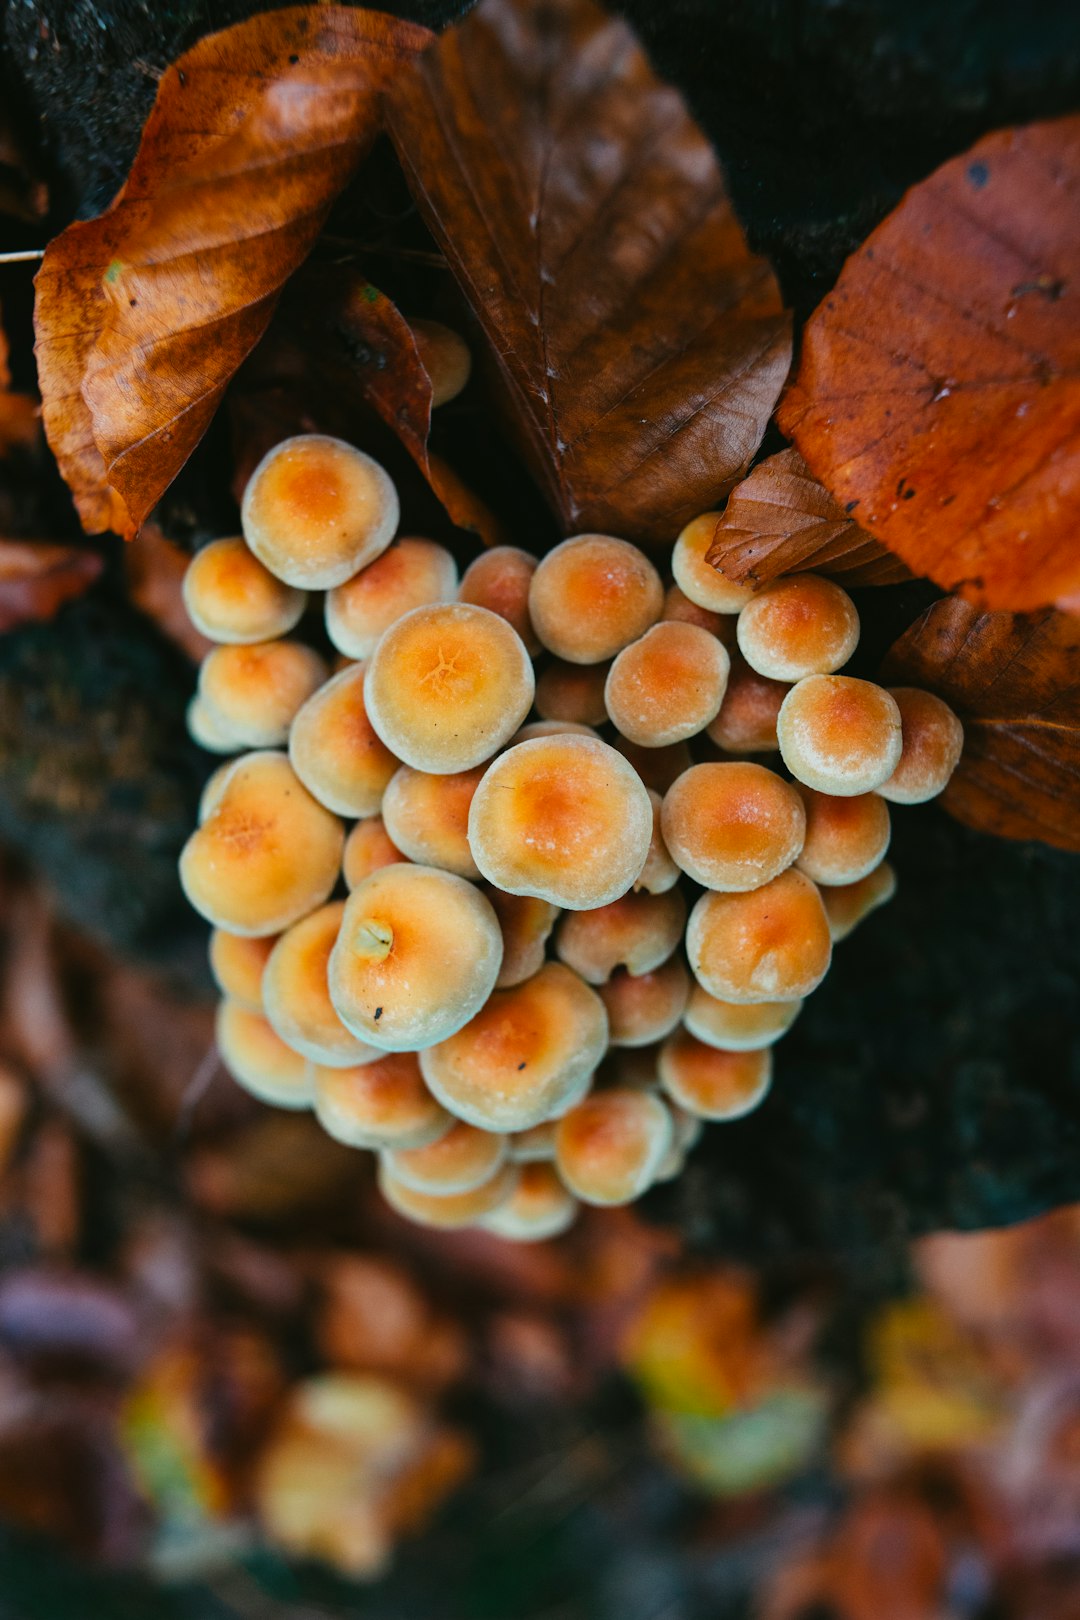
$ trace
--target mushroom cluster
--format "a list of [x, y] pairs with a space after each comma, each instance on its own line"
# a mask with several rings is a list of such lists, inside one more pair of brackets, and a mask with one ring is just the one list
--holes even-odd
[[[242, 501], [243, 537], [213, 541], [191, 561], [184, 594], [193, 623], [219, 644], [204, 661], [189, 718], [194, 738], [231, 759], [212, 775], [180, 866], [186, 895], [213, 927], [211, 965], [222, 994], [217, 1033], [221, 1059], [242, 1086], [277, 1107], [310, 1109], [333, 1138], [377, 1153], [379, 1187], [395, 1210], [432, 1227], [480, 1226], [510, 1239], [539, 1239], [565, 1230], [581, 1204], [621, 1205], [679, 1172], [705, 1121], [737, 1120], [770, 1089], [773, 1047], [827, 973], [834, 943], [892, 894], [889, 804], [925, 801], [945, 787], [963, 746], [960, 722], [937, 697], [842, 675], [860, 637], [857, 609], [843, 588], [811, 573], [783, 578], [753, 593], [727, 580], [704, 560], [718, 516], [703, 513], [675, 541], [668, 588], [651, 558], [622, 539], [591, 533], [568, 538], [541, 560], [510, 546], [488, 550], [459, 575], [454, 556], [427, 538], [398, 537], [398, 498], [387, 472], [355, 447], [318, 434], [279, 443], [255, 469]], [[311, 592], [323, 592], [324, 654], [292, 635], [311, 615]]]

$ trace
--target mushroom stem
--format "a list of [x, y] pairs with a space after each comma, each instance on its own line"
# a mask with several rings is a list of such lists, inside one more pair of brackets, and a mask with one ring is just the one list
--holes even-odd
[[351, 949], [356, 956], [368, 961], [377, 962], [384, 961], [389, 955], [393, 947], [394, 937], [392, 928], [383, 920], [365, 919], [357, 928], [351, 940]]

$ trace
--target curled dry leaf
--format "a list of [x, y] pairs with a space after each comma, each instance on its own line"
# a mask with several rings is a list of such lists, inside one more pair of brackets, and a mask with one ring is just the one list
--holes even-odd
[[334, 199], [379, 131], [379, 95], [390, 78], [430, 37], [426, 30], [375, 12], [321, 5], [266, 12], [202, 40], [164, 74], [127, 183], [106, 215], [70, 226], [49, 247], [36, 281], [37, 349], [46, 433], [87, 529], [133, 535], [205, 432], [229, 379], [265, 330], [284, 282], [306, 256]]
[[965, 824], [1005, 837], [1039, 841], [1080, 852], [1080, 620], [1050, 608], [1030, 616], [983, 612], [955, 596], [933, 604], [889, 651], [883, 675], [891, 683], [923, 686], [945, 699], [962, 718], [966, 730], [963, 757], [943, 798], [944, 807]]
[[846, 509], [913, 569], [989, 608], [1025, 611], [1078, 596], [1080, 585], [1080, 246], [1080, 115], [990, 135], [914, 188], [846, 264], [836, 288], [807, 323], [799, 375], [780, 406], [779, 424], [796, 442], [808, 465]]
[[707, 560], [723, 574], [738, 583], [760, 586], [779, 576], [809, 570], [829, 575], [852, 587], [899, 583], [912, 577], [903, 562], [859, 528], [810, 473], [797, 449], [790, 447], [761, 462], [733, 491], [718, 525]]
[[100, 575], [103, 565], [101, 557], [84, 549], [52, 544], [37, 544], [28, 542], [0, 541], [0, 634], [23, 624], [50, 620], [64, 603], [82, 595]]
[[628, 27], [583, 0], [486, 0], [403, 74], [388, 97], [388, 124], [412, 191], [488, 339], [510, 420], [525, 457], [566, 531], [597, 529], [641, 540], [670, 540], [684, 523], [721, 497], [751, 461], [788, 370], [791, 330], [771, 268], [748, 251], [715, 156], [675, 91], [656, 79]]

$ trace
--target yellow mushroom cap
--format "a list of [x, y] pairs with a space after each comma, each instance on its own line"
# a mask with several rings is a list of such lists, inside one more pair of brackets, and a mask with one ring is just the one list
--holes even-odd
[[221, 762], [215, 769], [205, 783], [200, 798], [197, 814], [197, 821], [200, 826], [214, 810], [222, 797], [225, 785], [234, 767], [241, 762], [238, 757]]
[[212, 924], [234, 934], [257, 936], [279, 933], [326, 901], [339, 874], [344, 834], [340, 821], [308, 794], [283, 754], [263, 751], [246, 756], [234, 763], [210, 814], [188, 839], [180, 858], [180, 880], [191, 905]]
[[578, 665], [554, 659], [537, 677], [535, 699], [536, 710], [543, 719], [598, 726], [604, 724], [607, 718], [604, 690], [610, 664]]
[[676, 621], [665, 621], [651, 627], [642, 637], [622, 650], [613, 661], [605, 684], [605, 701], [608, 714], [622, 736], [642, 747], [666, 746], [698, 734], [717, 716], [726, 688], [730, 664], [728, 652], [714, 635], [698, 626]]
[[222, 736], [232, 736], [235, 747], [270, 748], [285, 743], [295, 715], [328, 677], [327, 664], [311, 649], [299, 642], [280, 640], [255, 644], [222, 646], [210, 651], [199, 670], [199, 699], [220, 726]]
[[607, 1016], [598, 995], [561, 963], [547, 963], [530, 979], [510, 989], [496, 991], [465, 1027], [421, 1053], [421, 1068], [428, 1086], [441, 1103], [458, 1117], [485, 1130], [509, 1133], [524, 1130], [552, 1116], [590, 1077], [607, 1047]]
[[659, 1074], [664, 1091], [685, 1111], [697, 1118], [714, 1121], [734, 1120], [748, 1114], [763, 1100], [771, 1084], [772, 1065], [770, 1049], [723, 1050], [699, 1040], [684, 1029], [668, 1038], [662, 1047], [659, 1060]]
[[859, 615], [849, 595], [835, 582], [816, 574], [797, 574], [776, 579], [760, 589], [740, 611], [737, 629], [738, 646], [749, 666], [765, 677], [794, 682], [811, 675], [833, 673], [845, 664], [857, 648], [860, 630]]
[[813, 675], [793, 686], [782, 703], [776, 727], [783, 761], [797, 780], [818, 791], [838, 796], [850, 796], [879, 790], [897, 768], [903, 747], [900, 708], [885, 689], [871, 682], [838, 675]]
[[390, 839], [381, 816], [372, 816], [356, 823], [346, 838], [343, 856], [342, 874], [348, 889], [352, 890], [366, 877], [382, 867], [408, 859]]
[[678, 536], [672, 553], [672, 570], [676, 584], [688, 599], [700, 607], [719, 614], [737, 614], [753, 594], [751, 589], [728, 579], [704, 559], [712, 544], [720, 512], [707, 512], [692, 520]]
[[446, 1230], [459, 1229], [473, 1225], [508, 1201], [516, 1188], [520, 1174], [520, 1166], [507, 1163], [481, 1186], [464, 1193], [445, 1195], [426, 1193], [408, 1187], [396, 1178], [384, 1156], [380, 1161], [378, 1172], [378, 1184], [385, 1200], [397, 1213], [421, 1225]]
[[720, 1000], [709, 994], [701, 985], [695, 984], [691, 990], [683, 1016], [686, 1029], [702, 1043], [730, 1051], [753, 1051], [772, 1045], [790, 1029], [803, 1006], [802, 999], [774, 1002], [736, 1003]]
[[613, 1046], [642, 1047], [663, 1039], [676, 1027], [683, 1015], [690, 989], [690, 976], [681, 956], [676, 955], [655, 969], [636, 976], [620, 969], [598, 990], [608, 1014], [610, 1039]]
[[513, 546], [498, 546], [481, 553], [465, 570], [458, 592], [459, 601], [488, 609], [506, 620], [518, 634], [532, 658], [540, 652], [540, 645], [529, 615], [529, 591], [538, 560], [529, 553]]
[[348, 1067], [370, 1062], [380, 1056], [380, 1050], [357, 1039], [343, 1025], [331, 1004], [328, 982], [328, 964], [341, 924], [346, 903], [337, 900], [321, 907], [282, 933], [268, 959], [262, 982], [264, 1014], [282, 1040], [313, 1062], [332, 1067]]
[[465, 879], [427, 866], [399, 863], [375, 871], [354, 888], [346, 903], [338, 940], [331, 955], [329, 977], [331, 999], [340, 1018], [359, 1039], [389, 1051], [417, 1050], [447, 1038], [470, 1020], [491, 995], [501, 965], [502, 939], [496, 915], [487, 899]]
[[534, 896], [515, 895], [485, 884], [483, 891], [490, 901], [498, 919], [503, 941], [503, 959], [495, 988], [502, 989], [510, 988], [533, 976], [544, 963], [546, 944], [559, 914], [559, 908], [550, 902]]
[[885, 799], [902, 804], [926, 802], [944, 790], [960, 760], [964, 741], [963, 726], [951, 708], [935, 695], [920, 688], [888, 688], [900, 712], [902, 731], [902, 749], [899, 762], [891, 775], [878, 789]]
[[322, 803], [340, 815], [364, 817], [379, 812], [386, 787], [400, 764], [373, 729], [366, 704], [366, 665], [353, 664], [336, 675], [311, 696], [296, 715], [289, 737], [289, 756], [294, 768], [309, 791]]
[[210, 967], [215, 981], [223, 996], [250, 1010], [259, 1012], [263, 1010], [262, 981], [265, 965], [279, 936], [253, 938], [231, 934], [221, 929], [214, 929], [211, 935], [209, 950]]
[[695, 881], [714, 890], [738, 892], [759, 888], [790, 866], [801, 853], [805, 831], [805, 812], [797, 791], [774, 772], [756, 763], [730, 761], [697, 764], [680, 776], [664, 796], [661, 819], [664, 841], [674, 861]]
[[382, 805], [382, 817], [390, 837], [409, 860], [448, 870], [466, 878], [478, 878], [480, 874], [472, 856], [468, 840], [468, 818], [473, 796], [486, 768], [483, 764], [466, 771], [438, 774], [420, 771], [406, 765], [399, 768], [387, 786]]
[[241, 537], [215, 540], [201, 549], [192, 559], [185, 572], [182, 588], [183, 601], [192, 622], [203, 635], [217, 642], [239, 644], [264, 642], [287, 634], [298, 624], [306, 605], [306, 593], [280, 581], [255, 557]]
[[821, 793], [800, 784], [798, 789], [806, 811], [806, 837], [796, 865], [819, 885], [836, 885], [852, 883], [865, 876], [879, 864], [888, 849], [891, 829], [888, 805], [878, 793], [841, 797]]
[[382, 1053], [375, 1061], [349, 1068], [313, 1067], [314, 1110], [320, 1123], [330, 1136], [348, 1146], [378, 1150], [386, 1148], [420, 1148], [437, 1140], [452, 1128], [454, 1121], [429, 1092], [423, 1080], [415, 1053]]
[[306, 1059], [284, 1043], [262, 1015], [227, 999], [218, 1004], [215, 1028], [216, 1044], [222, 1063], [241, 1087], [260, 1100], [277, 1107], [291, 1109], [307, 1109], [313, 1100], [311, 1066]]
[[383, 467], [362, 452], [336, 438], [311, 433], [287, 439], [270, 450], [252, 473], [242, 500], [241, 520], [244, 536], [252, 551], [276, 577], [302, 589], [329, 589], [342, 583], [386, 550], [398, 526], [399, 506], [396, 489]]
[[325, 602], [325, 623], [332, 645], [347, 658], [360, 660], [368, 658], [385, 629], [416, 607], [453, 600], [457, 590], [457, 566], [450, 552], [434, 541], [406, 536], [393, 542], [382, 554], [342, 584], [327, 592]]
[[237, 754], [245, 745], [217, 713], [213, 711], [197, 693], [189, 702], [186, 713], [186, 723], [189, 736], [200, 747], [209, 752], [220, 754]]
[[543, 645], [561, 659], [576, 664], [594, 664], [609, 658], [641, 635], [659, 619], [663, 607], [664, 589], [655, 567], [637, 547], [618, 538], [585, 533], [562, 542], [541, 560], [532, 581], [528, 603], [533, 625]]
[[687, 951], [691, 969], [699, 983], [717, 999], [738, 1002], [796, 1000], [810, 993], [825, 977], [831, 958], [831, 937], [821, 895], [814, 884], [801, 873], [790, 868], [758, 889], [743, 893], [707, 892], [694, 905], [687, 928]]
[[672, 1144], [673, 1132], [671, 1114], [661, 1099], [649, 1091], [617, 1087], [594, 1093], [560, 1119], [556, 1132], [556, 1169], [565, 1186], [585, 1203], [606, 1206], [630, 1203], [650, 1187]]
[[491, 1233], [510, 1241], [540, 1241], [560, 1235], [573, 1225], [580, 1206], [563, 1184], [550, 1163], [526, 1162], [522, 1166], [517, 1186], [509, 1199], [493, 1213], [482, 1218], [478, 1224]]
[[896, 891], [897, 884], [895, 872], [888, 861], [883, 861], [873, 871], [855, 882], [846, 885], [823, 888], [821, 895], [828, 919], [831, 935], [834, 941], [843, 940], [871, 912], [891, 899]]
[[672, 858], [663, 839], [661, 820], [662, 798], [656, 790], [649, 788], [648, 793], [653, 812], [653, 826], [649, 850], [644, 867], [634, 886], [634, 892], [646, 892], [652, 894], [666, 893], [678, 883], [680, 876], [680, 869]]
[[708, 738], [724, 751], [739, 755], [776, 751], [779, 746], [777, 736], [777, 721], [781, 706], [790, 688], [787, 683], [772, 680], [753, 671], [737, 651], [733, 657], [726, 690], [718, 715], [707, 728]]
[[456, 332], [442, 323], [430, 319], [410, 317], [408, 322], [422, 364], [432, 384], [432, 409], [437, 408], [455, 398], [466, 387], [471, 371], [471, 354], [463, 338]]
[[576, 734], [534, 739], [511, 747], [488, 768], [473, 799], [469, 821], [469, 843], [479, 871], [493, 884], [512, 893], [533, 895], [572, 910], [605, 905], [627, 891], [641, 874], [650, 847], [653, 809], [640, 778], [616, 751], [601, 741]]
[[449, 1131], [430, 1144], [415, 1148], [386, 1150], [387, 1166], [396, 1181], [413, 1190], [440, 1195], [449, 1195], [471, 1191], [485, 1183], [508, 1161], [507, 1139], [456, 1119]]
[[534, 675], [527, 651], [516, 631], [496, 613], [463, 602], [417, 608], [393, 624], [379, 641], [368, 667], [366, 697], [371, 721], [382, 740], [401, 760], [417, 769], [438, 773], [466, 770], [490, 757], [508, 741], [528, 713], [534, 693]]
[[556, 954], [589, 984], [603, 985], [620, 966], [635, 975], [648, 973], [666, 961], [681, 942], [686, 919], [686, 903], [680, 891], [673, 889], [660, 895], [630, 892], [603, 907], [570, 912], [561, 919], [556, 936]]

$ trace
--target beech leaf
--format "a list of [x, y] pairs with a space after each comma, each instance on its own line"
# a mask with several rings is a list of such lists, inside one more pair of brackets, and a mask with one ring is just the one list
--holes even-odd
[[762, 461], [735, 487], [719, 522], [707, 560], [725, 576], [741, 584], [762, 585], [782, 575], [810, 570], [832, 576], [849, 586], [888, 585], [910, 579], [910, 572], [898, 558], [859, 528], [808, 470], [797, 449], [790, 447]]
[[97, 220], [73, 224], [50, 244], [36, 280], [37, 349], [46, 433], [86, 528], [134, 534], [205, 432], [231, 376], [265, 330], [283, 284], [309, 252], [331, 204], [380, 130], [380, 95], [387, 82], [431, 37], [426, 30], [376, 12], [318, 5], [264, 13], [201, 40], [163, 75], [128, 181], [110, 209]]
[[643, 541], [671, 540], [685, 522], [720, 499], [753, 458], [789, 367], [790, 324], [770, 265], [749, 252], [715, 155], [675, 91], [656, 78], [629, 28], [586, 0], [485, 0], [406, 71], [387, 97], [387, 123], [417, 205], [450, 264], [490, 344], [497, 382], [522, 452], [566, 532], [596, 529]]
[[965, 722], [965, 744], [962, 759], [944, 796], [943, 805], [961, 822], [987, 832], [1014, 839], [1034, 839], [1080, 853], [1080, 620], [1050, 608], [1031, 615], [986, 612], [952, 596], [933, 604], [890, 650], [882, 674], [891, 683], [923, 686], [947, 700]]
[[44, 543], [0, 541], [0, 634], [25, 623], [50, 621], [63, 604], [83, 594], [102, 573], [103, 563], [100, 556], [83, 548]]
[[989, 135], [915, 187], [847, 262], [837, 285], [807, 323], [798, 377], [779, 407], [779, 423], [842, 506], [913, 569], [989, 608], [1025, 611], [1075, 598], [1080, 590], [1080, 181], [1080, 114]]

